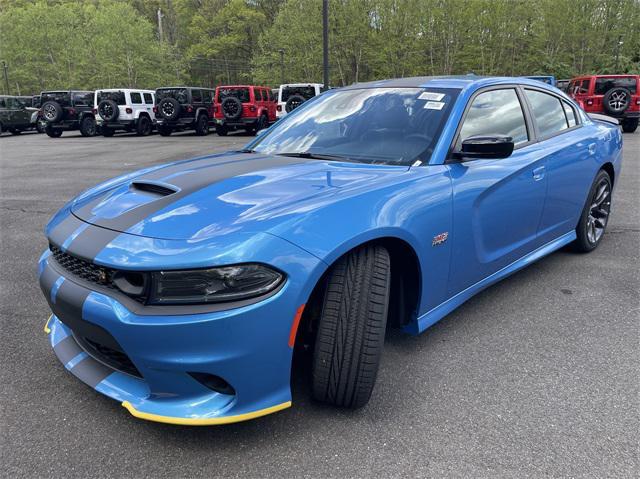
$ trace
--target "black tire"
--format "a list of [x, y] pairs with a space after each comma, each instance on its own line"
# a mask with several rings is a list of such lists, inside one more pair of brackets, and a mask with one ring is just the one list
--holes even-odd
[[380, 246], [365, 246], [341, 258], [333, 267], [329, 274], [322, 310], [319, 320], [314, 350], [312, 370], [312, 384], [313, 396], [318, 400], [340, 406], [351, 408], [362, 407], [368, 402], [374, 387], [383, 347], [387, 319], [390, 288], [390, 258], [387, 250]]
[[597, 248], [604, 236], [610, 211], [612, 183], [609, 175], [605, 170], [600, 170], [596, 176], [591, 188], [576, 229], [576, 234], [577, 238], [573, 244], [574, 250], [578, 252], [585, 253], [590, 252]]
[[237, 97], [229, 96], [222, 101], [221, 106], [222, 111], [226, 119], [231, 120], [237, 120], [241, 118], [243, 111], [242, 102]]
[[46, 127], [45, 128], [45, 132], [49, 137], [54, 138], [58, 138], [62, 136], [63, 130], [59, 128], [53, 128], [51, 124], [47, 123]]
[[3, 127], [1, 123], [0, 124], [0, 136], [3, 132]]
[[150, 118], [145, 115], [141, 115], [138, 120], [136, 130], [136, 134], [139, 136], [146, 136], [150, 135], [152, 128], [152, 124]]
[[44, 133], [46, 128], [47, 122], [42, 117], [38, 117], [38, 118], [36, 121], [36, 131], [39, 133]]
[[203, 113], [198, 116], [195, 127], [195, 131], [196, 135], [201, 136], [205, 136], [209, 134], [209, 122], [208, 118], [206, 114]]
[[109, 127], [105, 126], [104, 125], [101, 129], [101, 132], [104, 137], [113, 137], [115, 132], [115, 130]]
[[158, 127], [158, 131], [161, 136], [166, 136], [164, 137], [170, 136], [172, 132], [172, 128], [171, 127], [162, 125]]
[[12, 135], [19, 135], [23, 132], [21, 130], [17, 129], [13, 129], [10, 131]]
[[269, 124], [268, 125], [268, 120], [266, 115], [261, 115], [257, 122], [255, 130], [256, 130], [256, 133], [260, 131], [261, 130], [268, 128]]
[[217, 135], [222, 136], [227, 136], [228, 132], [228, 127], [227, 129], [226, 125], [217, 125], [216, 127], [216, 131]]
[[290, 96], [285, 104], [285, 111], [288, 113], [292, 111], [306, 101], [304, 97], [300, 95], [295, 94]]
[[638, 127], [639, 123], [639, 119], [637, 118], [627, 118], [622, 121], [622, 128], [623, 132], [628, 133], [634, 133]]
[[181, 105], [177, 100], [173, 98], [168, 97], [162, 99], [158, 104], [157, 110], [159, 115], [163, 118], [167, 120], [176, 120], [180, 115], [181, 109]]
[[118, 118], [119, 114], [119, 109], [118, 105], [115, 101], [111, 100], [102, 100], [98, 105], [98, 113], [103, 120], [109, 122], [113, 122]]
[[97, 129], [95, 118], [91, 116], [87, 115], [81, 119], [80, 124], [80, 132], [83, 137], [91, 137], [96, 135]]
[[620, 115], [629, 108], [632, 99], [631, 92], [626, 88], [619, 87], [611, 89], [604, 94], [602, 102], [603, 102], [603, 107], [606, 112], [614, 116]]
[[63, 117], [64, 111], [62, 106], [58, 102], [54, 101], [46, 101], [42, 106], [42, 114], [45, 120], [52, 123], [59, 122]]

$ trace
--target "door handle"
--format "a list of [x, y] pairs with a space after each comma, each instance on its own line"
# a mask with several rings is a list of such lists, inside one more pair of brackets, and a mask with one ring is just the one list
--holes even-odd
[[596, 144], [594, 143], [590, 143], [588, 147], [589, 154], [591, 155], [595, 154], [596, 150]]
[[533, 173], [533, 178], [536, 182], [544, 178], [545, 173], [545, 169], [544, 165], [539, 167], [535, 168], [532, 173]]

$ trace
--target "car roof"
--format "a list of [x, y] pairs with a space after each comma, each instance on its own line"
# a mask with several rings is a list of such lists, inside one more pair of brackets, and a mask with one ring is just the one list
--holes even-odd
[[450, 76], [430, 76], [403, 78], [368, 82], [364, 83], [358, 83], [342, 88], [346, 89], [375, 88], [379, 87], [394, 88], [450, 88], [464, 90], [469, 89], [474, 90], [487, 86], [503, 84], [516, 84], [527, 85], [539, 88], [548, 88], [553, 91], [557, 90], [550, 85], [536, 80], [524, 77], [500, 77], [480, 76], [469, 74], [468, 75]]
[[126, 92], [138, 92], [151, 93], [155, 93], [155, 90], [140, 89], [122, 88], [108, 88], [106, 89], [100, 89], [96, 90], [96, 94], [98, 91], [105, 92], [115, 92], [119, 91]]
[[169, 86], [165, 87], [160, 87], [155, 90], [155, 91], [160, 90], [183, 89], [191, 89], [210, 90], [214, 90], [214, 88], [197, 86]]
[[320, 83], [291, 83], [287, 84], [282, 84], [281, 83], [280, 88], [285, 87], [295, 87], [314, 86], [321, 86], [324, 84]]

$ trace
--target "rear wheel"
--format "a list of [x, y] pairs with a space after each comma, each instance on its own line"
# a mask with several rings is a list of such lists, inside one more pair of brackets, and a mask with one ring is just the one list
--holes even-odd
[[96, 125], [95, 119], [91, 116], [86, 116], [81, 120], [80, 127], [80, 132], [82, 136], [87, 137], [91, 137], [95, 135], [97, 130]]
[[577, 238], [574, 244], [574, 249], [579, 252], [589, 252], [595, 249], [600, 243], [604, 235], [610, 213], [612, 184], [608, 173], [603, 170], [600, 170], [594, 181], [576, 229], [576, 234]]
[[38, 133], [44, 133], [45, 131], [46, 125], [47, 123], [45, 119], [39, 118], [36, 122], [36, 129]]
[[152, 127], [150, 119], [146, 116], [141, 116], [138, 120], [136, 131], [137, 136], [148, 136], [151, 132]]
[[103, 126], [101, 129], [102, 133], [104, 137], [111, 137], [114, 135], [115, 131], [114, 129], [106, 126]]
[[627, 133], [631, 133], [635, 132], [638, 126], [639, 122], [640, 119], [636, 118], [627, 118], [622, 121], [622, 128], [623, 132]]
[[158, 129], [159, 134], [162, 136], [170, 136], [172, 132], [172, 128], [167, 126], [159, 126]]
[[224, 125], [220, 125], [216, 126], [216, 133], [220, 136], [227, 136], [228, 132], [228, 128]]
[[54, 128], [48, 123], [45, 128], [45, 132], [49, 137], [54, 138], [58, 138], [62, 136], [63, 130], [59, 128]]
[[312, 379], [313, 396], [321, 401], [349, 408], [359, 408], [367, 403], [373, 390], [380, 361], [384, 341], [388, 310], [390, 287], [390, 258], [386, 249], [380, 246], [370, 245], [356, 250], [340, 259], [333, 267], [329, 274], [322, 310], [319, 320], [313, 358]]
[[11, 132], [12, 135], [19, 135], [23, 132], [19, 129], [12, 129]]
[[197, 120], [195, 129], [196, 135], [200, 136], [204, 136], [208, 135], [209, 131], [208, 117], [204, 114], [200, 114]]

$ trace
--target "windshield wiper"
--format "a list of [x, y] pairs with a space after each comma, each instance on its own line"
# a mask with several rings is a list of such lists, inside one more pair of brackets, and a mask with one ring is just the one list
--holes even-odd
[[234, 152], [239, 153], [255, 153], [256, 151], [252, 149], [241, 149]]
[[355, 162], [359, 162], [358, 160], [348, 157], [337, 155], [325, 154], [317, 153], [313, 153], [307, 151], [303, 152], [288, 152], [276, 153], [277, 155], [284, 156], [301, 158], [310, 159], [314, 159], [332, 161], [340, 161]]

